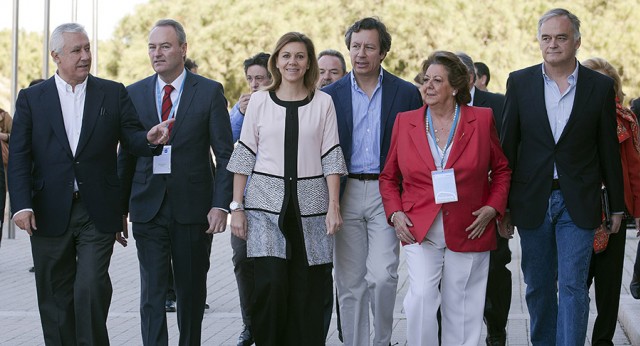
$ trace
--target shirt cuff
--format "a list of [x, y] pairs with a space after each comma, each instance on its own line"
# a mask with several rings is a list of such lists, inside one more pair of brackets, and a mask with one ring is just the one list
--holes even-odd
[[25, 209], [20, 210], [13, 215], [12, 220], [15, 220], [15, 217], [19, 214], [23, 212], [24, 212], [28, 211], [33, 213], [33, 209], [29, 208], [25, 208]]

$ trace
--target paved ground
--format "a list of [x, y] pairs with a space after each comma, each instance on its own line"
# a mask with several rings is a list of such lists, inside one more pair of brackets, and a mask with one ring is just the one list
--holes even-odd
[[[7, 239], [5, 229], [0, 250], [0, 345], [42, 345], [43, 341], [36, 301], [33, 274], [27, 271], [31, 264], [29, 239], [25, 232], [18, 230], [15, 239]], [[214, 237], [208, 283], [208, 299], [211, 309], [205, 313], [202, 339], [204, 345], [234, 345], [242, 324], [235, 280], [231, 260], [231, 251], [228, 231]], [[108, 325], [112, 345], [141, 345], [138, 307], [139, 291], [139, 272], [134, 240], [130, 238], [130, 245], [126, 248], [116, 245], [110, 270], [114, 288], [114, 294], [109, 316]], [[614, 340], [614, 345], [640, 345], [640, 302], [636, 301], [629, 295], [628, 290], [638, 241], [633, 231], [627, 233], [627, 242], [619, 324]], [[520, 250], [517, 238], [510, 242], [514, 258], [510, 266], [514, 277], [512, 303], [508, 327], [508, 345], [529, 345], [529, 319], [524, 297], [524, 286], [520, 269]], [[400, 283], [398, 287], [392, 344], [406, 345], [406, 322], [402, 309], [402, 302], [408, 285], [404, 255], [401, 251]], [[169, 313], [169, 326], [170, 344], [177, 344], [177, 329], [175, 313]], [[334, 315], [327, 345], [341, 345], [337, 337]], [[593, 298], [592, 298], [590, 318], [589, 336], [595, 316]], [[586, 345], [591, 345], [589, 338]]]

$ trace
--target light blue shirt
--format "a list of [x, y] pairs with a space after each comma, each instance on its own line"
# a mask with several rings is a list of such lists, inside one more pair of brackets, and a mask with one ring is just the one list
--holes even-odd
[[381, 112], [382, 92], [381, 85], [383, 77], [383, 72], [381, 67], [378, 83], [375, 88], [371, 98], [358, 86], [355, 77], [353, 73], [350, 74], [351, 82], [352, 109], [353, 117], [352, 149], [350, 173], [370, 173], [375, 174], [380, 173], [380, 153], [381, 139], [380, 135], [381, 127]]
[[232, 131], [232, 137], [234, 143], [238, 141], [240, 136], [243, 123], [244, 119], [244, 115], [240, 112], [239, 107], [239, 102], [237, 102], [231, 110], [230, 113], [230, 119]]
[[[557, 143], [570, 117], [575, 98], [576, 87], [578, 76], [578, 64], [576, 60], [576, 67], [572, 74], [567, 77], [569, 86], [562, 94], [556, 82], [547, 75], [544, 68], [544, 64], [542, 64], [542, 71], [544, 83], [544, 92], [545, 102], [548, 119], [554, 139], [555, 143]], [[554, 179], [558, 178], [557, 169], [554, 162]]]

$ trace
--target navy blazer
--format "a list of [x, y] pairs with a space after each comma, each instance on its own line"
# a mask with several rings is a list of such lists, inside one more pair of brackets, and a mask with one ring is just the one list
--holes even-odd
[[[126, 215], [128, 210], [132, 222], [148, 222], [157, 214], [166, 195], [177, 222], [184, 224], [208, 224], [207, 215], [212, 207], [228, 209], [232, 196], [233, 174], [225, 169], [233, 149], [231, 128], [222, 84], [187, 71], [184, 86], [177, 109], [176, 120], [172, 128], [168, 145], [172, 146], [171, 163], [171, 174], [153, 175], [153, 159], [145, 157], [137, 158], [123, 151], [119, 153], [118, 170], [125, 187], [124, 197], [121, 202]], [[155, 92], [157, 77], [157, 73], [131, 85], [128, 89], [142, 124], [148, 129], [159, 123]], [[211, 155], [211, 148], [215, 156], [215, 166]]]
[[612, 79], [582, 66], [579, 66], [574, 102], [569, 119], [556, 145], [549, 122], [545, 104], [542, 68], [540, 64], [511, 73], [508, 79], [501, 139], [503, 148], [513, 172], [509, 200], [512, 221], [515, 226], [530, 229], [538, 227], [543, 221], [552, 187], [554, 163], [557, 167], [559, 183], [567, 209], [574, 223], [581, 228], [594, 229], [601, 223], [601, 208], [600, 191], [602, 182], [608, 187], [611, 211], [624, 211], [623, 183], [619, 145], [616, 130], [615, 96]]
[[502, 118], [505, 96], [500, 94], [483, 91], [476, 88], [475, 91], [473, 101], [473, 106], [491, 108], [493, 112], [493, 116], [495, 123], [495, 125], [498, 135], [501, 133]]
[[54, 77], [34, 86], [20, 91], [17, 99], [11, 139], [8, 179], [12, 213], [25, 209], [33, 209], [38, 229], [33, 232], [33, 236], [58, 236], [67, 230], [70, 217], [75, 180], [78, 186], [82, 201], [97, 229], [102, 232], [118, 232], [122, 229], [121, 188], [117, 173], [117, 148], [119, 143], [137, 154], [150, 156], [154, 154], [146, 139], [146, 132], [137, 119], [133, 105], [123, 85], [88, 75], [81, 132], [75, 156], [73, 155], [67, 137], [58, 93]]
[[[392, 131], [395, 120], [398, 113], [413, 110], [421, 107], [423, 104], [420, 93], [416, 86], [399, 78], [383, 69], [382, 88], [380, 135], [380, 171], [382, 171], [386, 159], [390, 144]], [[344, 155], [348, 170], [350, 171], [351, 167], [353, 120], [353, 113], [351, 93], [351, 75], [352, 71], [339, 80], [321, 89], [332, 97], [336, 109], [340, 143]]]

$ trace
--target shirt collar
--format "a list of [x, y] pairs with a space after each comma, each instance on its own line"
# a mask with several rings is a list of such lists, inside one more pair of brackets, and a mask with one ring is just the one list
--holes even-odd
[[[183, 82], [186, 77], [186, 69], [183, 69], [182, 73], [172, 82], [167, 84], [169, 84], [173, 86], [175, 90], [180, 90], [180, 86], [181, 87]], [[161, 79], [159, 75], [158, 74], [157, 83], [158, 89], [162, 90], [162, 88], [168, 83], [166, 83]]]
[[[74, 88], [61, 77], [59, 75], [57, 71], [54, 75], [54, 77], [58, 90], [63, 90], [68, 93], [74, 93]], [[81, 92], [85, 90], [87, 84], [88, 76], [87, 77], [83, 82], [75, 86], [75, 93], [77, 93]]]
[[[356, 80], [354, 71], [352, 70], [350, 73], [351, 82], [352, 88], [356, 90], [360, 88], [359, 87]], [[383, 80], [383, 69], [384, 68], [380, 67], [380, 71], [379, 76], [378, 85], [381, 85]]]
[[[567, 79], [570, 84], [574, 84], [577, 82], [579, 66], [581, 65], [579, 63], [576, 58], [576, 66], [574, 70], [567, 78]], [[544, 63], [542, 63], [541, 66], [542, 74], [545, 81], [551, 81], [552, 79], [547, 75], [545, 70]]]

